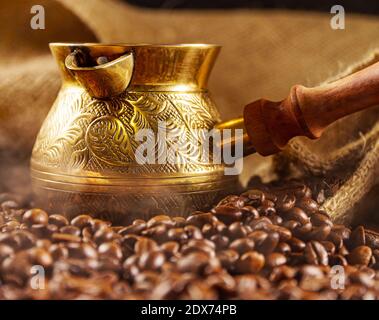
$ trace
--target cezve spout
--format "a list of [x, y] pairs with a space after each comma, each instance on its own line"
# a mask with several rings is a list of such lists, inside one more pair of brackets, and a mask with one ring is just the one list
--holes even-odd
[[133, 53], [128, 53], [123, 55], [114, 60], [98, 65], [92, 66], [82, 65], [86, 58], [80, 50], [75, 50], [65, 58], [65, 66], [73, 75], [79, 84], [85, 88], [91, 97], [102, 99], [119, 95], [127, 89], [132, 77], [134, 64]]

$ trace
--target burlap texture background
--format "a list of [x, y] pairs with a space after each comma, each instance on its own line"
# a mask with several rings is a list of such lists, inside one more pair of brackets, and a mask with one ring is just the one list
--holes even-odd
[[[19, 0], [3, 2], [0, 11], [0, 27], [1, 33], [0, 54], [0, 154], [3, 164], [12, 153], [10, 170], [1, 170], [0, 178], [8, 183], [8, 189], [19, 189], [20, 183], [11, 183], [18, 174], [23, 186], [27, 184], [28, 174], [26, 164], [37, 132], [58, 91], [60, 81], [56, 67], [48, 49], [48, 42], [65, 41], [93, 42], [166, 43], [207, 42], [220, 44], [224, 47], [211, 77], [210, 88], [224, 119], [239, 115], [244, 105], [263, 96], [273, 100], [284, 98], [292, 84], [315, 85], [344, 71], [346, 67], [354, 64], [379, 45], [379, 21], [375, 17], [356, 15], [347, 13], [345, 30], [331, 30], [330, 23], [331, 14], [281, 11], [239, 10], [227, 11], [156, 11], [134, 7], [116, 0], [45, 0], [38, 3], [45, 7], [46, 17], [46, 30], [32, 30], [29, 25], [31, 16], [30, 9], [35, 3], [31, 0]], [[362, 137], [377, 119], [377, 113], [371, 113], [374, 117], [366, 117], [363, 113], [331, 127], [322, 140], [308, 144], [309, 140], [299, 139], [292, 144], [292, 149], [304, 143], [311, 146], [312, 159], [320, 159], [322, 154], [327, 154]], [[245, 160], [242, 181], [246, 182], [250, 175], [258, 173], [268, 179], [272, 178], [272, 157], [263, 161], [261, 157], [254, 155]], [[376, 180], [370, 179], [366, 189], [375, 184]], [[290, 150], [288, 154], [292, 160], [298, 159]], [[368, 149], [366, 144], [362, 152], [363, 158]], [[371, 119], [368, 126], [366, 119]]]

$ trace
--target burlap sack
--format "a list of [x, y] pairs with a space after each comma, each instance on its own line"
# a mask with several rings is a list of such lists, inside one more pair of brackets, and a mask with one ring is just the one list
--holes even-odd
[[[240, 115], [245, 104], [262, 97], [274, 100], [284, 98], [293, 84], [314, 85], [360, 60], [363, 54], [372, 48], [379, 47], [378, 33], [379, 21], [373, 17], [348, 14], [346, 21], [346, 30], [331, 30], [330, 25], [330, 13], [251, 10], [239, 10], [193, 11], [189, 10], [171, 11], [138, 8], [117, 0], [45, 0], [37, 2], [45, 7], [46, 17], [46, 30], [33, 30], [29, 27], [31, 6], [36, 2], [32, 0], [18, 0], [4, 2], [0, 9], [0, 26], [2, 37], [0, 44], [0, 144], [0, 162], [4, 164], [5, 154], [11, 154], [11, 170], [0, 170], [0, 180], [7, 184], [6, 190], [24, 189], [28, 175], [27, 162], [37, 132], [57, 93], [60, 83], [57, 69], [48, 49], [48, 42], [63, 41], [93, 42], [168, 43], [203, 42], [222, 44], [223, 49], [210, 81], [210, 88], [224, 119]], [[369, 153], [367, 141], [359, 159], [350, 149], [361, 150], [357, 145], [361, 142], [376, 139], [367, 132], [373, 125], [374, 116], [368, 117], [362, 114], [346, 119], [352, 130], [342, 130], [342, 122], [329, 130], [336, 130], [332, 141], [328, 133], [318, 142], [307, 142], [307, 150], [301, 142], [294, 142], [285, 154], [287, 161], [297, 163], [298, 154], [303, 154], [304, 163], [302, 168], [314, 168], [308, 172], [328, 174], [327, 168], [333, 168], [334, 158], [317, 163], [319, 156], [318, 150], [332, 143], [326, 151], [335, 150], [338, 155], [343, 144], [349, 146], [344, 148], [355, 164], [361, 164]], [[273, 168], [273, 158], [263, 158], [256, 155], [245, 159], [241, 183], [246, 183], [251, 175], [259, 174], [267, 181], [275, 177], [277, 172]], [[374, 182], [370, 170], [367, 183], [365, 188], [360, 188], [351, 204], [356, 203]], [[333, 206], [333, 200], [325, 202], [325, 207], [336, 211], [339, 218], [346, 211]], [[343, 170], [351, 178], [352, 168]], [[350, 190], [346, 190], [347, 200], [350, 196]], [[307, 151], [295, 151], [301, 147]], [[337, 159], [349, 159], [343, 155]]]
[[[326, 177], [332, 184], [334, 180], [338, 184], [332, 195], [327, 198], [322, 206], [337, 222], [350, 223], [354, 213], [356, 221], [362, 221], [369, 218], [375, 218], [379, 202], [377, 190], [373, 193], [369, 192], [379, 181], [379, 106], [340, 120], [328, 128], [321, 139], [314, 141], [304, 138], [296, 138], [289, 144], [285, 151], [276, 157], [276, 170], [280, 178], [294, 176], [306, 179], [310, 176]], [[325, 83], [337, 80], [379, 61], [379, 52], [374, 50], [369, 55], [336, 76], [329, 78]]]

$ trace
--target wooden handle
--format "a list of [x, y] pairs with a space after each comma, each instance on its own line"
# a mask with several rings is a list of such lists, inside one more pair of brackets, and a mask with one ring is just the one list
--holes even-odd
[[283, 149], [290, 139], [296, 136], [306, 136], [313, 139], [319, 138], [326, 127], [337, 120], [353, 113], [379, 104], [379, 62], [360, 71], [332, 83], [312, 88], [296, 85], [291, 88], [289, 96], [281, 102], [274, 102], [262, 99], [247, 105], [244, 110], [245, 127], [253, 145], [257, 152], [263, 155], [268, 155], [276, 153]]

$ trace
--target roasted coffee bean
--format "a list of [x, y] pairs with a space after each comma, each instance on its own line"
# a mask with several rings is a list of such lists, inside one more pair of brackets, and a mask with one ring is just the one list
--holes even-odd
[[149, 220], [147, 223], [147, 228], [151, 228], [160, 225], [165, 225], [171, 227], [172, 227], [176, 224], [175, 223], [168, 215], [157, 215]]
[[370, 247], [366, 246], [360, 246], [355, 248], [351, 251], [347, 257], [349, 263], [353, 265], [363, 265], [367, 266], [369, 263], [372, 255], [372, 251]]
[[12, 237], [11, 233], [7, 233], [3, 232], [1, 233], [0, 234], [0, 244], [3, 244], [8, 245], [15, 249], [17, 249], [17, 248], [19, 244], [16, 238]]
[[281, 242], [277, 245], [276, 250], [277, 252], [285, 254], [291, 252], [292, 250], [289, 244], [285, 242]]
[[273, 282], [278, 282], [287, 279], [293, 279], [295, 276], [297, 272], [298, 271], [294, 268], [290, 267], [286, 265], [279, 265], [281, 266], [274, 267], [271, 273], [270, 272], [269, 280]]
[[280, 253], [275, 252], [270, 254], [266, 257], [266, 265], [271, 268], [277, 267], [285, 264], [286, 262], [286, 256]]
[[333, 226], [333, 224], [331, 220], [326, 216], [324, 214], [316, 213], [314, 214], [312, 214], [310, 218], [311, 219], [311, 223], [315, 226], [319, 227], [320, 226], [327, 225], [331, 227]]
[[69, 234], [61, 233], [53, 233], [51, 238], [53, 242], [80, 242], [81, 240], [82, 239], [78, 236]]
[[332, 231], [329, 235], [327, 239], [329, 241], [333, 242], [334, 246], [335, 244], [336, 249], [340, 249], [343, 245], [343, 240], [342, 236], [341, 236], [336, 233]]
[[370, 246], [373, 249], [379, 249], [379, 234], [370, 230], [366, 230], [365, 233], [365, 235], [366, 245]]
[[319, 205], [320, 205], [325, 202], [326, 198], [325, 191], [326, 190], [322, 189], [318, 191], [315, 197], [315, 199]]
[[322, 241], [327, 239], [331, 231], [331, 227], [328, 225], [322, 225], [324, 226], [315, 227], [309, 232], [307, 238], [310, 239], [318, 241]]
[[172, 220], [174, 222], [174, 226], [178, 228], [184, 228], [186, 224], [186, 219], [183, 217], [173, 217]]
[[295, 237], [291, 237], [293, 238], [289, 239], [287, 243], [289, 244], [293, 252], [301, 252], [305, 249], [306, 245], [303, 241]]
[[49, 251], [54, 260], [65, 259], [67, 259], [69, 254], [68, 251], [68, 249], [64, 246], [60, 244], [54, 244], [50, 246]]
[[302, 225], [304, 225], [310, 222], [310, 218], [309, 217], [302, 209], [298, 207], [295, 207], [285, 212], [284, 218], [288, 220], [293, 220], [298, 222]]
[[215, 244], [211, 241], [207, 239], [192, 239], [188, 242], [188, 246], [197, 247], [208, 247], [212, 249], [213, 251], [215, 248]]
[[258, 208], [257, 206], [257, 210], [259, 214], [259, 215], [264, 216], [270, 216], [275, 214], [276, 212], [276, 208], [275, 210], [274, 204], [272, 201], [268, 200], [264, 200]]
[[30, 231], [37, 237], [42, 238], [48, 238], [52, 237], [53, 234], [58, 232], [58, 228], [56, 225], [48, 224], [50, 225], [39, 224], [35, 224], [30, 227]]
[[1, 230], [0, 231], [4, 233], [7, 232], [11, 232], [15, 230], [20, 229], [20, 225], [21, 226], [19, 222], [15, 220], [10, 220], [12, 221], [7, 221], [6, 223], [1, 226]]
[[338, 249], [338, 253], [344, 256], [348, 255], [349, 253], [348, 248], [347, 250], [346, 246], [342, 245], [341, 248]]
[[361, 226], [359, 226], [352, 232], [349, 239], [349, 243], [352, 248], [366, 245], [366, 240], [365, 231], [363, 227]]
[[101, 65], [105, 64], [109, 62], [108, 58], [105, 56], [101, 56], [97, 58], [96, 59], [96, 63], [97, 65]]
[[312, 229], [312, 224], [309, 222], [292, 230], [292, 232], [294, 236], [303, 240], [307, 240], [309, 237], [309, 233]]
[[148, 290], [152, 290], [158, 282], [159, 280], [159, 275], [154, 271], [146, 270], [148, 271], [143, 271], [137, 274], [135, 278], [135, 284], [134, 289], [138, 291]]
[[377, 258], [373, 255], [372, 255], [369, 263], [369, 267], [376, 268], [376, 264]]
[[[68, 243], [66, 247], [70, 258], [79, 259], [85, 259], [89, 258], [92, 259], [96, 259], [97, 257], [97, 250], [90, 245], [85, 243]], [[99, 246], [99, 250], [100, 252], [100, 248]]]
[[96, 231], [93, 237], [95, 242], [98, 244], [102, 243], [103, 242], [108, 242], [112, 241], [115, 237], [116, 234], [113, 231], [110, 227], [103, 227]]
[[0, 244], [0, 265], [1, 263], [1, 262], [10, 256], [14, 254], [14, 250], [11, 246], [4, 244]]
[[265, 254], [263, 255], [267, 255], [273, 252], [276, 248], [279, 242], [280, 237], [278, 233], [270, 233], [262, 242], [258, 244], [257, 242], [256, 246], [256, 250], [259, 252]]
[[330, 255], [332, 256], [328, 259], [331, 261], [329, 261], [331, 266], [337, 265], [346, 266], [348, 264], [346, 258], [342, 255], [339, 254], [335, 255]]
[[59, 228], [61, 228], [68, 225], [69, 223], [69, 222], [66, 217], [63, 217], [65, 216], [54, 214], [56, 215], [50, 215], [48, 218], [48, 223], [51, 224], [55, 225]]
[[375, 274], [373, 275], [368, 272], [357, 271], [352, 273], [349, 276], [349, 278], [352, 283], [356, 283], [362, 285], [369, 288], [374, 286], [375, 284], [375, 280], [372, 278], [376, 275]]
[[28, 253], [30, 258], [31, 263], [35, 265], [40, 265], [44, 267], [44, 268], [48, 268], [53, 264], [53, 260], [51, 255], [47, 250], [40, 248], [31, 248], [33, 249], [29, 249]]
[[239, 257], [239, 255], [236, 251], [231, 249], [226, 249], [228, 250], [224, 250], [217, 253], [217, 257], [223, 267], [224, 268], [230, 271], [234, 270], [235, 264]]
[[310, 188], [307, 185], [303, 184], [302, 184], [295, 187], [295, 196], [296, 196], [300, 198], [304, 197], [308, 198], [312, 197], [312, 193]]
[[255, 244], [253, 240], [249, 238], [240, 238], [242, 239], [237, 239], [235, 240], [231, 243], [229, 248], [234, 250], [238, 252], [241, 255], [248, 251], [252, 251], [254, 248]]
[[82, 235], [83, 241], [86, 242], [92, 241], [93, 236], [93, 232], [91, 228], [90, 227], [86, 227], [84, 228], [83, 228], [81, 233]]
[[333, 255], [334, 254], [336, 250], [335, 246], [332, 242], [328, 241], [320, 241], [320, 242], [324, 247], [328, 253], [329, 255]]
[[273, 203], [273, 207], [274, 206], [278, 199], [277, 195], [268, 191], [266, 191], [264, 192], [265, 196], [265, 200], [271, 201]]
[[140, 237], [135, 243], [134, 247], [134, 251], [138, 254], [142, 254], [144, 252], [148, 252], [155, 251], [158, 249], [158, 245], [154, 240], [144, 237]]
[[188, 225], [184, 227], [184, 231], [185, 230], [187, 234], [189, 239], [202, 239], [203, 237], [201, 230], [198, 227], [190, 225]]
[[287, 261], [288, 265], [292, 266], [296, 266], [301, 265], [307, 263], [304, 253], [305, 252], [291, 252], [287, 254]]
[[223, 206], [226, 205], [230, 205], [235, 207], [240, 208], [244, 207], [245, 203], [241, 197], [236, 195], [229, 195], [220, 201], [215, 207]]
[[209, 276], [206, 280], [206, 284], [213, 289], [216, 289], [223, 297], [232, 296], [234, 293], [235, 285], [235, 281], [233, 277], [226, 272], [225, 273], [224, 271], [217, 274], [213, 274]]
[[165, 261], [165, 255], [161, 252], [157, 251], [153, 251], [151, 252], [145, 252], [140, 256], [138, 265], [141, 269], [148, 270], [159, 270]]
[[342, 225], [335, 225], [332, 227], [332, 231], [337, 234], [341, 236], [343, 240], [345, 240], [349, 239], [351, 232], [352, 231]]
[[166, 241], [168, 241], [170, 240], [167, 235], [168, 233], [168, 227], [164, 225], [158, 225], [150, 228], [148, 228], [141, 232], [141, 235], [145, 237], [148, 237], [154, 240], [158, 243], [160, 244]]
[[268, 225], [262, 230], [264, 230], [271, 233], [278, 233], [280, 238], [280, 241], [286, 241], [290, 239], [291, 239], [292, 235], [291, 231], [283, 227], [277, 225], [271, 224], [272, 225]]
[[173, 228], [169, 230], [167, 235], [169, 240], [174, 241], [183, 242], [187, 240], [188, 238], [188, 236], [184, 229], [185, 228]]
[[90, 227], [93, 233], [97, 233], [96, 232], [106, 228], [109, 229], [111, 229], [111, 223], [107, 221], [104, 221], [100, 219], [92, 219]]
[[213, 235], [217, 235], [218, 234], [218, 230], [217, 230], [216, 226], [208, 224], [205, 224], [201, 229], [201, 231], [203, 235], [203, 237], [210, 239]]
[[71, 225], [72, 226], [65, 226], [61, 227], [59, 231], [62, 233], [67, 234], [75, 235], [76, 236], [80, 236], [81, 232], [79, 228]]
[[209, 239], [214, 243], [217, 250], [222, 250], [226, 249], [229, 245], [229, 241], [230, 242], [228, 237], [218, 234], [214, 235]]
[[176, 255], [179, 251], [180, 246], [177, 242], [173, 241], [168, 241], [170, 242], [166, 242], [161, 245], [160, 248], [165, 255], [166, 257], [166, 259], [168, 259]]
[[125, 227], [118, 231], [119, 234], [123, 236], [129, 234], [134, 234], [139, 235], [142, 231], [146, 229], [147, 225], [144, 220], [135, 220], [132, 225]]
[[200, 252], [193, 252], [186, 255], [181, 259], [178, 262], [177, 266], [179, 271], [182, 272], [189, 272], [197, 274], [203, 273], [204, 271], [207, 267], [209, 263], [209, 257], [208, 255], [204, 253], [199, 251]]
[[29, 210], [24, 213], [22, 221], [27, 225], [29, 226], [34, 225], [47, 225], [48, 223], [49, 218], [47, 213], [44, 211], [40, 209], [32, 209], [30, 210]]
[[224, 205], [225, 206], [219, 206], [217, 207], [212, 211], [217, 218], [218, 219], [224, 223], [228, 225], [241, 220], [243, 216], [243, 213], [241, 209], [232, 206], [228, 206]]
[[11, 246], [12, 248], [17, 249], [19, 245], [19, 244], [16, 238], [14, 237], [9, 233], [0, 233], [0, 244], [3, 244]]
[[226, 232], [227, 234], [231, 239], [232, 240], [246, 237], [247, 233], [247, 229], [242, 225], [244, 224], [237, 222], [230, 224]]
[[294, 195], [284, 194], [280, 196], [277, 203], [278, 209], [283, 212], [288, 211], [294, 207], [296, 202], [296, 198]]
[[[7, 200], [1, 203], [1, 209], [5, 211], [16, 210], [20, 208], [20, 204], [17, 201], [13, 200]], [[38, 210], [40, 209], [35, 209]]]
[[[120, 273], [122, 269], [121, 263], [118, 259], [110, 258], [112, 257], [107, 257], [100, 255], [99, 259], [97, 260], [92, 260], [95, 261], [96, 261], [97, 264], [96, 269], [98, 272], [102, 272], [106, 271], [116, 273], [116, 274]], [[87, 260], [90, 261], [91, 261], [91, 260]]]
[[[286, 187], [276, 187], [276, 183], [258, 187], [239, 196], [234, 195], [224, 198], [211, 212], [195, 212], [188, 217], [172, 217], [163, 214], [151, 217], [146, 221], [138, 218], [128, 226], [118, 226], [104, 220], [85, 215], [78, 216], [70, 222], [63, 216], [55, 214], [48, 216], [28, 213], [17, 204], [2, 205], [0, 213], [0, 298], [39, 299], [43, 298], [64, 299], [152, 299], [186, 299], [193, 298], [208, 299], [314, 299], [379, 298], [379, 235], [360, 226], [353, 231], [343, 225], [335, 225], [328, 214], [321, 210], [314, 201], [319, 192], [316, 187], [312, 187], [315, 197], [311, 198], [310, 187], [296, 182], [286, 182]], [[30, 285], [33, 275], [31, 268], [35, 265], [43, 265], [46, 272], [45, 290], [31, 290]], [[331, 272], [334, 265], [344, 266], [345, 290], [331, 290]]]
[[248, 237], [252, 239], [253, 239], [256, 244], [261, 245], [263, 241], [267, 238], [268, 234], [268, 233], [262, 230], [256, 230], [248, 234]]
[[9, 283], [17, 284], [15, 285], [19, 286], [23, 286], [29, 277], [32, 266], [29, 253], [27, 251], [23, 251], [14, 255], [11, 255], [4, 259], [1, 267], [3, 275], [3, 280]]
[[86, 227], [91, 227], [92, 225], [93, 220], [91, 216], [87, 215], [80, 215], [76, 217], [71, 221], [71, 225], [72, 225], [80, 229], [82, 229]]
[[17, 244], [18, 250], [25, 250], [31, 248], [36, 243], [36, 239], [34, 235], [30, 232], [25, 230], [17, 230], [12, 233], [12, 237], [16, 240]]
[[263, 267], [265, 263], [265, 257], [261, 254], [257, 252], [253, 251], [249, 252], [247, 252], [241, 256], [239, 260], [236, 261], [236, 265], [235, 270], [236, 272], [241, 274], [252, 273], [256, 273], [260, 271]]
[[190, 216], [186, 219], [186, 223], [187, 225], [191, 225], [200, 228], [202, 228], [204, 224], [211, 224], [211, 225], [217, 222], [217, 220], [214, 215], [210, 214], [212, 213], [207, 213], [197, 212], [199, 213]]
[[245, 206], [241, 208], [241, 212], [242, 212], [244, 218], [248, 218], [250, 220], [259, 218], [259, 214], [257, 209], [251, 206]]
[[250, 274], [245, 274], [243, 275], [237, 275], [235, 278], [236, 285], [235, 286], [235, 290], [240, 298], [242, 299], [257, 299], [256, 293], [258, 288], [258, 279], [256, 275]]
[[49, 249], [52, 244], [51, 240], [47, 239], [39, 239], [35, 241], [35, 246], [39, 248], [48, 249]]
[[276, 214], [274, 214], [269, 217], [273, 224], [278, 225], [282, 224], [283, 222], [283, 221], [282, 217]]
[[296, 202], [296, 206], [302, 209], [307, 212], [311, 213], [315, 213], [318, 211], [319, 207], [318, 203], [311, 198], [309, 197], [303, 197]]
[[265, 199], [265, 194], [263, 191], [256, 189], [252, 189], [242, 194], [242, 196], [248, 198], [248, 203], [253, 206], [256, 207], [257, 207], [262, 204], [262, 203]]
[[254, 230], [264, 229], [267, 225], [272, 224], [272, 221], [267, 217], [260, 217], [257, 219], [253, 220], [249, 222], [249, 226]]
[[282, 223], [282, 226], [292, 231], [293, 230], [301, 226], [300, 222], [293, 220], [287, 220]]
[[202, 241], [206, 239], [201, 239], [203, 240], [192, 240], [187, 244], [182, 247], [181, 252], [184, 255], [186, 255], [193, 252], [202, 252], [206, 254], [210, 257], [214, 257], [215, 255], [215, 251], [214, 247], [207, 245], [208, 244]]
[[312, 241], [307, 243], [305, 248], [304, 251], [305, 258], [309, 264], [320, 265], [328, 265], [328, 254], [326, 250], [320, 242], [316, 241]]

